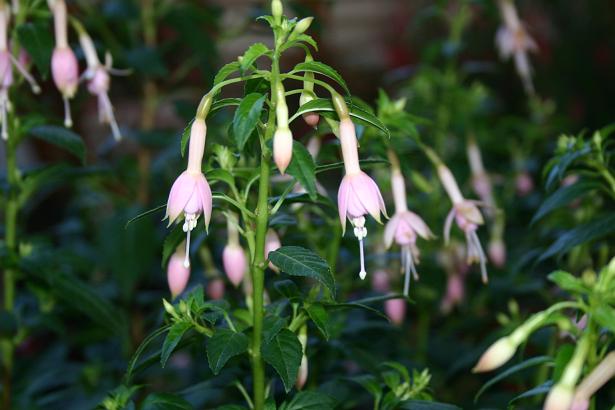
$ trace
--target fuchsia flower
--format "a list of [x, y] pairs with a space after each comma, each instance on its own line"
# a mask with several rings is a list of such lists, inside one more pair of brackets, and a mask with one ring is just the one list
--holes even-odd
[[340, 221], [345, 233], [346, 218], [349, 219], [354, 228], [354, 234], [360, 242], [360, 270], [359, 275], [361, 279], [365, 279], [366, 275], [364, 260], [363, 240], [367, 234], [364, 215], [370, 215], [380, 223], [380, 212], [387, 218], [385, 204], [379, 189], [375, 181], [360, 169], [356, 133], [354, 125], [348, 116], [341, 118], [339, 129], [339, 136], [341, 144], [345, 170], [345, 175], [340, 185], [338, 193], [338, 206]]
[[534, 88], [532, 82], [532, 68], [529, 59], [528, 52], [536, 52], [538, 48], [536, 43], [528, 33], [519, 17], [516, 9], [513, 0], [499, 0], [500, 12], [504, 23], [498, 30], [496, 36], [496, 45], [499, 50], [502, 59], [508, 59], [512, 56], [515, 61], [516, 70], [522, 81], [525, 89], [528, 94], [534, 94]]
[[66, 127], [72, 127], [72, 119], [70, 109], [69, 99], [73, 98], [77, 90], [79, 82], [78, 62], [76, 56], [68, 44], [67, 23], [67, 14], [66, 5], [64, 0], [53, 0], [50, 4], [54, 18], [55, 36], [55, 47], [52, 55], [51, 68], [53, 80], [56, 86], [63, 96], [65, 112], [65, 118], [64, 123]]
[[405, 273], [404, 290], [404, 295], [408, 297], [411, 272], [416, 280], [418, 280], [418, 275], [415, 265], [419, 260], [419, 251], [416, 245], [417, 236], [427, 239], [433, 238], [433, 234], [423, 220], [416, 214], [408, 210], [406, 196], [405, 183], [397, 157], [393, 151], [389, 149], [389, 157], [391, 164], [391, 182], [396, 212], [385, 227], [384, 238], [385, 246], [389, 249], [394, 240], [401, 248], [402, 271]]
[[9, 91], [14, 82], [13, 71], [13, 64], [20, 73], [29, 83], [34, 93], [40, 92], [40, 88], [36, 82], [19, 60], [15, 59], [8, 48], [8, 29], [10, 17], [10, 11], [8, 5], [4, 5], [0, 10], [0, 121], [2, 125], [1, 135], [4, 140], [8, 140], [8, 111], [10, 110]]
[[84, 73], [84, 77], [88, 82], [87, 88], [90, 93], [98, 98], [98, 102], [99, 122], [109, 124], [116, 141], [121, 139], [121, 134], [114, 114], [114, 110], [109, 97], [110, 77], [110, 73], [120, 73], [120, 71], [112, 69], [112, 60], [111, 55], [107, 53], [105, 57], [105, 63], [103, 66], [99, 59], [94, 45], [92, 40], [86, 32], [82, 31], [79, 35], [79, 39], [87, 62], [88, 67]]
[[248, 267], [247, 259], [243, 248], [238, 244], [228, 243], [223, 250], [223, 264], [225, 273], [233, 285], [237, 287], [243, 279]]
[[394, 299], [387, 299], [384, 303], [385, 312], [392, 323], [399, 326], [399, 325], [403, 324], [405, 318], [407, 307], [406, 300], [398, 298]]
[[168, 199], [165, 219], [169, 218], [169, 226], [176, 221], [183, 212], [184, 218], [183, 230], [187, 235], [186, 246], [185, 267], [189, 266], [190, 233], [196, 227], [199, 216], [203, 213], [206, 230], [209, 224], [212, 208], [212, 194], [209, 185], [202, 172], [201, 167], [206, 138], [206, 125], [204, 119], [195, 118], [191, 128], [189, 147], [189, 155], [187, 169], [177, 178], [172, 187]]
[[168, 285], [173, 298], [182, 293], [186, 287], [190, 274], [190, 270], [189, 266], [185, 266], [184, 261], [186, 257], [183, 245], [180, 245], [176, 251], [169, 260], [167, 268], [167, 275]]
[[444, 230], [445, 243], [449, 243], [451, 226], [454, 219], [457, 225], [465, 234], [467, 247], [467, 264], [479, 262], [481, 270], [481, 276], [484, 283], [487, 283], [488, 279], [486, 267], [486, 257], [476, 232], [479, 226], [484, 224], [484, 219], [477, 206], [480, 202], [468, 200], [464, 198], [459, 189], [458, 185], [449, 169], [445, 165], [441, 164], [437, 167], [439, 177], [453, 204], [453, 207], [446, 218]]

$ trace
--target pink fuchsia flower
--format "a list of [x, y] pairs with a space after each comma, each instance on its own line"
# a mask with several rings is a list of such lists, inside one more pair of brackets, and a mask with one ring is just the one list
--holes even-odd
[[68, 44], [67, 19], [67, 14], [66, 5], [64, 0], [52, 0], [50, 6], [54, 17], [55, 37], [55, 47], [53, 51], [51, 65], [52, 76], [56, 86], [63, 96], [65, 112], [65, 118], [64, 123], [66, 127], [72, 127], [72, 119], [70, 109], [69, 99], [73, 98], [76, 92], [79, 82], [78, 62], [76, 56]]
[[14, 58], [9, 49], [8, 34], [8, 28], [10, 20], [10, 8], [5, 4], [0, 7], [0, 121], [2, 125], [1, 135], [4, 140], [8, 140], [8, 112], [10, 108], [9, 94], [9, 90], [14, 81], [13, 70], [13, 64], [20, 73], [29, 83], [34, 93], [40, 92], [40, 88], [34, 79], [20, 62], [20, 61]]
[[361, 266], [359, 274], [360, 278], [364, 279], [366, 275], [364, 260], [363, 240], [367, 234], [367, 229], [365, 225], [365, 215], [371, 215], [376, 221], [381, 222], [380, 213], [387, 217], [385, 204], [379, 189], [375, 181], [360, 169], [356, 133], [354, 125], [348, 116], [341, 119], [339, 127], [339, 136], [341, 144], [345, 170], [345, 175], [340, 185], [338, 193], [338, 207], [340, 220], [344, 233], [347, 217], [354, 228], [354, 234], [360, 242], [360, 262]]
[[486, 267], [486, 257], [476, 232], [479, 226], [484, 224], [484, 219], [477, 206], [480, 203], [476, 201], [466, 200], [461, 193], [454, 177], [446, 165], [440, 164], [437, 168], [440, 179], [447, 193], [453, 204], [453, 206], [446, 219], [444, 229], [444, 233], [445, 243], [448, 244], [453, 220], [464, 233], [466, 238], [467, 252], [467, 264], [479, 263], [481, 270], [481, 276], [484, 283], [487, 283], [488, 277]]
[[385, 301], [384, 304], [385, 312], [392, 323], [399, 326], [399, 325], [403, 324], [405, 318], [407, 307], [407, 302], [403, 299], [398, 298], [396, 299], [390, 299]]
[[112, 68], [112, 60], [111, 55], [107, 53], [105, 57], [105, 65], [101, 64], [91, 37], [81, 27], [79, 35], [79, 38], [88, 66], [83, 76], [88, 82], [87, 88], [90, 93], [98, 98], [98, 102], [99, 122], [109, 124], [116, 142], [121, 139], [121, 133], [114, 114], [114, 110], [109, 97], [110, 77], [110, 73], [122, 73]]
[[440, 307], [443, 313], [448, 313], [452, 310], [454, 306], [461, 304], [464, 298], [465, 292], [465, 286], [464, 279], [462, 274], [457, 273], [448, 276], [446, 293], [441, 302]]
[[507, 60], [512, 56], [514, 58], [516, 70], [522, 81], [525, 89], [528, 94], [534, 94], [534, 89], [532, 81], [532, 68], [529, 59], [528, 52], [536, 52], [538, 48], [536, 43], [528, 33], [519, 17], [516, 9], [513, 0], [499, 0], [499, 6], [501, 15], [504, 23], [498, 30], [496, 36], [496, 45], [500, 53], [501, 58]]
[[183, 213], [184, 217], [183, 231], [187, 233], [185, 264], [187, 268], [189, 264], [190, 232], [196, 227], [199, 216], [203, 213], [206, 230], [209, 224], [212, 208], [212, 194], [209, 185], [202, 172], [201, 167], [206, 138], [206, 125], [204, 119], [196, 118], [192, 124], [190, 136], [188, 165], [186, 170], [177, 178], [172, 187], [168, 199], [165, 219], [169, 218], [169, 226], [176, 221]]
[[424, 239], [429, 239], [433, 238], [433, 234], [423, 220], [416, 214], [408, 210], [406, 196], [405, 182], [401, 170], [398, 158], [392, 150], [388, 150], [388, 154], [391, 165], [391, 182], [395, 206], [395, 213], [385, 227], [384, 236], [385, 245], [388, 249], [392, 245], [393, 241], [401, 247], [402, 270], [405, 274], [404, 289], [404, 295], [408, 296], [410, 281], [410, 272], [418, 281], [418, 274], [415, 266], [419, 261], [419, 251], [416, 245], [418, 235]]
[[169, 260], [167, 268], [167, 279], [169, 288], [173, 298], [182, 293], [186, 287], [190, 274], [190, 268], [184, 265], [184, 261], [186, 257], [183, 244], [181, 244]]
[[227, 276], [233, 285], [237, 287], [243, 279], [248, 267], [247, 260], [244, 250], [240, 245], [230, 243], [225, 246], [222, 254], [224, 270]]
[[208, 297], [212, 300], [219, 300], [223, 298], [225, 293], [225, 286], [224, 282], [221, 278], [215, 277], [217, 278], [211, 278], [208, 282], [206, 290]]

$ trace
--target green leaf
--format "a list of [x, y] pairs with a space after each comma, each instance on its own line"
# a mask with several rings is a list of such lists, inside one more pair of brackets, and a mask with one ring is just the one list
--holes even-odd
[[184, 238], [185, 234], [183, 231], [181, 224], [177, 224], [166, 237], [163, 243], [162, 259], [161, 264], [162, 268], [165, 269], [170, 258]]
[[610, 332], [615, 333], [615, 309], [614, 309], [608, 305], [604, 304], [600, 304], [596, 309], [594, 313], [594, 319], [603, 327], [609, 330]]
[[246, 51], [243, 56], [239, 57], [239, 62], [241, 71], [244, 72], [250, 68], [255, 62], [258, 58], [270, 52], [270, 50], [265, 44], [261, 43], [255, 43], [250, 46]]
[[292, 71], [293, 72], [310, 72], [318, 74], [323, 75], [333, 80], [339, 84], [344, 90], [346, 94], [350, 95], [349, 89], [346, 83], [340, 74], [334, 69], [328, 65], [321, 62], [315, 61], [311, 61], [307, 62], [303, 62], [296, 65]]
[[235, 112], [232, 127], [237, 147], [242, 150], [255, 128], [260, 118], [266, 96], [256, 93], [251, 93], [244, 97]]
[[484, 384], [475, 396], [473, 401], [476, 403], [481, 395], [488, 389], [495, 384], [500, 381], [516, 373], [531, 367], [540, 365], [545, 364], [552, 364], [554, 360], [550, 357], [546, 356], [540, 356], [528, 359], [518, 364], [508, 368]]
[[28, 52], [42, 77], [47, 78], [49, 74], [50, 65], [52, 53], [54, 46], [54, 42], [51, 32], [47, 23], [25, 23], [17, 26], [17, 34], [20, 45]]
[[574, 184], [562, 187], [545, 199], [532, 219], [531, 224], [533, 224], [546, 215], [556, 209], [569, 204], [576, 199], [580, 198], [587, 192], [597, 188], [601, 185], [594, 181], [581, 181]]
[[335, 281], [327, 262], [311, 250], [296, 246], [283, 246], [277, 250], [269, 253], [269, 260], [276, 266], [284, 272], [293, 276], [301, 276], [314, 278], [319, 281], [328, 288], [332, 295], [335, 295]]
[[515, 397], [508, 402], [508, 406], [510, 406], [514, 403], [522, 399], [532, 397], [544, 395], [550, 391], [554, 383], [550, 380], [544, 383], [529, 390]]
[[218, 72], [214, 78], [213, 86], [215, 86], [227, 78], [233, 73], [240, 69], [240, 65], [238, 61], [233, 61], [223, 66]]
[[33, 136], [52, 144], [67, 151], [78, 158], [83, 164], [85, 161], [85, 146], [81, 138], [73, 132], [63, 127], [48, 125], [43, 125], [31, 128], [30, 132]]
[[280, 51], [282, 52], [288, 49], [296, 46], [300, 46], [305, 47], [304, 43], [309, 45], [318, 51], [318, 45], [314, 39], [309, 35], [305, 34], [301, 34], [292, 40], [286, 43], [281, 47]]
[[[367, 111], [355, 104], [353, 104], [351, 100], [347, 99], [346, 101], [350, 112], [350, 116], [358, 123], [362, 125], [371, 126], [375, 127], [385, 134], [386, 136], [390, 138], [390, 132], [384, 123], [375, 115]], [[330, 99], [318, 98], [300, 106], [296, 113], [289, 119], [289, 123], [293, 121], [303, 114], [313, 112], [317, 112], [330, 118], [337, 119], [337, 115]]]
[[302, 355], [302, 346], [296, 335], [291, 331], [287, 329], [282, 329], [270, 342], [262, 346], [262, 358], [275, 369], [282, 379], [286, 392], [290, 391], [295, 382]]
[[292, 159], [286, 171], [287, 173], [295, 178], [307, 192], [312, 200], [315, 200], [317, 196], [315, 172], [315, 163], [309, 151], [298, 141], [293, 141], [293, 154]]
[[274, 283], [274, 288], [283, 296], [287, 298], [290, 302], [295, 303], [302, 299], [302, 295], [297, 286], [293, 281], [289, 280], [282, 280]]
[[263, 343], [269, 343], [282, 329], [286, 327], [286, 319], [280, 317], [272, 314], [269, 314], [264, 317], [263, 328]]
[[205, 175], [210, 185], [217, 181], [221, 181], [225, 182], [228, 186], [234, 186], [235, 181], [233, 175], [229, 171], [220, 168], [216, 168], [208, 171]]
[[217, 375], [227, 362], [231, 358], [247, 351], [249, 343], [248, 337], [244, 334], [235, 332], [229, 329], [222, 328], [217, 330], [207, 343], [207, 355], [210, 368], [215, 375]]
[[161, 367], [164, 368], [168, 359], [175, 348], [180, 341], [186, 331], [192, 327], [192, 324], [185, 322], [178, 322], [171, 326], [162, 346], [160, 361], [161, 363]]
[[165, 393], [155, 393], [149, 395], [144, 401], [141, 407], [141, 410], [193, 410], [192, 405], [184, 399], [176, 395]]
[[570, 292], [579, 293], [586, 293], [589, 289], [584, 285], [582, 280], [575, 277], [571, 274], [567, 272], [563, 271], [555, 271], [548, 275], [548, 279], [555, 283], [562, 289]]
[[156, 207], [143, 212], [132, 218], [127, 221], [125, 225], [125, 229], [127, 229], [129, 225], [141, 219], [150, 215], [158, 212], [165, 209], [167, 204], [163, 204]]
[[379, 381], [372, 375], [360, 375], [348, 379], [359, 384], [371, 394], [377, 402], [381, 399], [382, 395], [382, 388]]
[[128, 364], [126, 372], [124, 376], [124, 381], [127, 385], [130, 383], [134, 370], [139, 359], [141, 355], [145, 350], [153, 341], [166, 332], [167, 332], [170, 326], [164, 326], [154, 331], [145, 338], [138, 347], [132, 356]]
[[[371, 158], [363, 159], [359, 161], [362, 169], [374, 166], [374, 165], [391, 164], [387, 160], [383, 159]], [[338, 162], [334, 163], [320, 165], [317, 166], [315, 172], [317, 174], [328, 171], [337, 169], [341, 169], [345, 166], [343, 162]]]
[[283, 403], [280, 408], [280, 410], [333, 410], [336, 405], [336, 400], [330, 396], [316, 391], [303, 391], [298, 393], [288, 402]]
[[560, 235], [556, 241], [545, 251], [539, 259], [541, 261], [554, 255], [566, 252], [574, 247], [582, 244], [591, 241], [601, 238], [615, 232], [615, 212], [595, 219], [591, 221], [576, 227]]
[[329, 330], [328, 326], [329, 318], [327, 311], [323, 306], [324, 305], [317, 303], [309, 305], [304, 308], [313, 322], [322, 334], [327, 341], [329, 338]]
[[443, 403], [426, 401], [422, 400], [408, 400], [400, 403], [398, 408], [404, 410], [461, 410], [461, 408], [454, 405]]

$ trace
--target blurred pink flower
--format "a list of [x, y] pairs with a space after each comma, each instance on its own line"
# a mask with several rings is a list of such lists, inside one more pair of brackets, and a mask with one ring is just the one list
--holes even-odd
[[396, 299], [389, 299], [384, 302], [385, 311], [387, 315], [393, 324], [397, 325], [401, 325], [404, 321], [406, 313], [407, 308], [407, 304], [405, 299], [398, 298]]
[[338, 206], [340, 221], [345, 233], [346, 218], [349, 219], [354, 228], [354, 233], [360, 243], [360, 278], [364, 279], [366, 275], [364, 259], [363, 240], [367, 234], [364, 215], [370, 215], [380, 223], [380, 212], [387, 218], [385, 204], [376, 182], [360, 169], [356, 133], [354, 125], [348, 116], [340, 120], [339, 133], [345, 169], [345, 175], [340, 185], [338, 193]]
[[184, 290], [188, 282], [191, 268], [184, 265], [184, 261], [186, 257], [183, 245], [176, 250], [169, 260], [167, 268], [167, 279], [169, 288], [173, 298], [182, 293]]
[[372, 276], [372, 287], [374, 291], [382, 293], [386, 293], [390, 291], [389, 275], [388, 275], [387, 271], [383, 270], [377, 270]]
[[208, 296], [211, 300], [218, 300], [223, 298], [225, 293], [225, 286], [224, 282], [221, 278], [215, 277], [217, 278], [211, 278], [208, 282], [206, 291]]
[[530, 174], [526, 171], [522, 171], [517, 174], [515, 181], [516, 189], [517, 194], [522, 197], [526, 196], [531, 193], [534, 189], [534, 183], [532, 178]]
[[[282, 246], [280, 239], [275, 230], [269, 229], [267, 232], [265, 242], [265, 258], [268, 259], [269, 253], [278, 249]], [[269, 261], [269, 267], [274, 271], [278, 272], [278, 268]]]
[[165, 219], [169, 218], [169, 225], [175, 222], [183, 212], [184, 216], [183, 230], [187, 233], [185, 266], [189, 266], [190, 233], [196, 227], [198, 218], [203, 213], [206, 229], [209, 224], [212, 208], [212, 195], [210, 187], [201, 170], [201, 164], [204, 151], [206, 136], [206, 125], [204, 120], [196, 118], [192, 124], [189, 145], [189, 156], [187, 169], [177, 178], [172, 187], [168, 199]]
[[243, 279], [248, 267], [247, 259], [244, 250], [239, 244], [229, 243], [224, 249], [222, 254], [224, 270], [227, 276], [233, 285], [237, 287]]
[[454, 307], [454, 306], [458, 305], [463, 301], [465, 292], [465, 286], [464, 279], [462, 274], [449, 274], [447, 281], [447, 287], [446, 292], [441, 302], [441, 309], [443, 313], [449, 313]]

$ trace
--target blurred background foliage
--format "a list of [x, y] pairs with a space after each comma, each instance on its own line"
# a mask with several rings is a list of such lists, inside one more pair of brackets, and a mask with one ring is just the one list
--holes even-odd
[[[437, 399], [467, 408], [503, 408], [513, 397], [539, 384], [545, 374], [516, 377], [487, 391], [476, 405], [473, 397], [487, 379], [468, 372], [503, 323], [513, 327], [523, 315], [544, 307], [560, 296], [545, 276], [559, 266], [576, 273], [601, 267], [612, 253], [612, 231], [574, 248], [550, 249], [559, 236], [613, 208], [613, 198], [588, 187], [573, 208], [562, 206], [531, 224], [541, 204], [567, 174], [581, 175], [586, 164], [575, 163], [544, 188], [546, 163], [557, 164], [570, 147], [557, 136], [599, 129], [614, 120], [610, 98], [615, 92], [615, 3], [604, 0], [572, 1], [518, 1], [519, 11], [540, 48], [533, 57], [537, 98], [527, 98], [511, 63], [499, 61], [494, 45], [495, 32], [501, 21], [493, 1], [300, 0], [289, 3], [295, 16], [316, 15], [313, 34], [320, 44], [319, 59], [341, 71], [354, 95], [376, 107], [382, 89], [393, 99], [406, 98], [406, 110], [415, 116], [410, 122], [425, 142], [434, 147], [457, 176], [464, 192], [471, 193], [470, 173], [465, 153], [465, 139], [473, 134], [481, 148], [485, 165], [494, 182], [496, 200], [506, 216], [507, 263], [501, 268], [490, 267], [491, 283], [483, 287], [473, 269], [467, 277], [464, 301], [448, 312], [440, 309], [449, 270], [461, 269], [453, 247], [444, 250], [440, 231], [449, 206], [430, 165], [408, 136], [412, 130], [391, 119], [392, 140], [407, 178], [410, 207], [422, 215], [440, 239], [422, 244], [421, 280], [411, 288], [414, 301], [402, 326], [393, 326], [381, 317], [361, 310], [335, 316], [329, 343], [309, 332], [310, 374], [307, 385], [333, 394], [344, 408], [371, 408], [369, 394], [350, 378], [363, 374], [380, 374], [384, 360], [431, 371], [430, 391]], [[263, 1], [69, 0], [69, 11], [81, 20], [102, 49], [110, 49], [116, 67], [132, 69], [131, 76], [114, 77], [110, 93], [125, 139], [116, 145], [106, 128], [96, 123], [95, 99], [81, 91], [75, 101], [75, 130], [85, 143], [85, 164], [63, 150], [31, 137], [19, 147], [18, 158], [24, 177], [31, 176], [33, 194], [24, 206], [19, 222], [23, 263], [15, 315], [2, 323], [19, 322], [20, 330], [15, 373], [15, 407], [24, 409], [93, 408], [121, 383], [129, 358], [147, 335], [162, 324], [161, 298], [168, 297], [166, 276], [159, 263], [166, 231], [161, 212], [127, 225], [138, 214], [165, 203], [170, 185], [184, 162], [179, 154], [180, 136], [202, 94], [210, 88], [215, 71], [256, 41], [270, 42], [268, 30], [253, 18], [266, 12]], [[242, 399], [230, 384], [248, 364], [236, 362], [214, 379], [199, 344], [186, 344], [162, 370], [155, 359], [135, 377], [137, 403], [153, 392], [175, 392], [200, 409]], [[60, 124], [62, 104], [46, 72], [37, 66], [34, 75], [43, 80], [41, 97], [19, 94], [15, 103], [21, 122]], [[356, 280], [355, 240], [344, 237], [336, 277], [342, 291], [339, 301], [373, 295], [369, 282]], [[324, 218], [312, 215], [312, 228], [305, 232], [288, 229], [283, 218], [277, 224], [284, 244], [302, 244], [310, 234], [317, 242], [330, 240]], [[196, 241], [207, 246], [219, 271], [225, 220], [219, 213], [207, 238], [203, 233]], [[213, 117], [207, 143], [226, 143], [231, 112], [223, 112]], [[395, 265], [396, 255], [384, 253], [373, 238], [369, 271]], [[382, 140], [367, 129], [361, 148], [373, 158], [387, 158]], [[316, 163], [337, 162], [337, 146], [324, 128], [323, 147]], [[216, 273], [196, 260], [189, 287], [206, 284]], [[555, 336], [546, 331], [533, 340], [526, 352], [547, 351]], [[391, 200], [384, 166], [373, 165], [374, 174], [382, 181], [384, 199]], [[340, 177], [320, 179], [333, 199]], [[295, 136], [305, 143], [313, 132], [303, 125], [296, 125]], [[289, 68], [303, 58], [299, 54], [281, 62]], [[229, 300], [239, 300], [240, 293], [227, 284]], [[590, 140], [590, 131], [582, 141], [575, 139], [571, 149]], [[41, 32], [51, 45], [50, 26]], [[42, 18], [26, 23], [48, 25]], [[82, 58], [74, 36], [70, 39]], [[224, 91], [235, 96], [241, 89]], [[604, 395], [602, 404], [614, 398]]]

